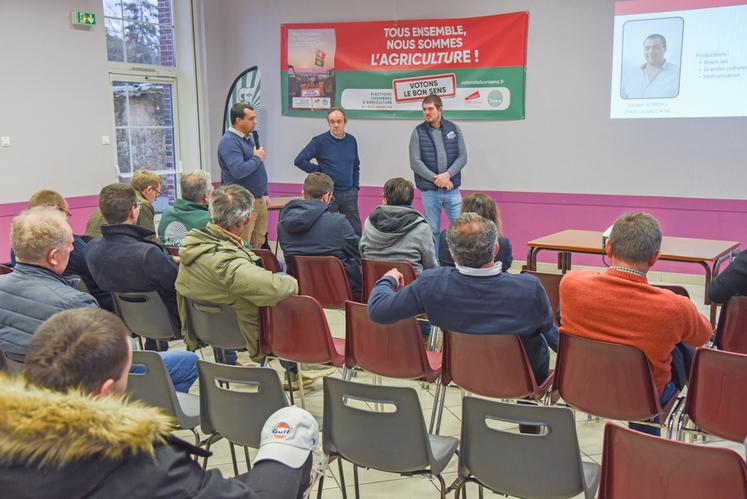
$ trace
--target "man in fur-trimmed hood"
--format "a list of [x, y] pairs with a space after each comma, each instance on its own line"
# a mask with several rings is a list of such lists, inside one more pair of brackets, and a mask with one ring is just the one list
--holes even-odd
[[[191, 455], [206, 456], [207, 452], [172, 436], [173, 422], [158, 409], [127, 401], [124, 396], [132, 355], [129, 333], [123, 323], [111, 313], [97, 309], [76, 309], [57, 313], [43, 324], [34, 336], [26, 357], [25, 378], [0, 379], [0, 496], [16, 498], [169, 498], [233, 498], [290, 497], [277, 486], [267, 487], [268, 471], [255, 467], [251, 475], [225, 480], [217, 470], [203, 470]], [[296, 490], [300, 489], [304, 468], [291, 469], [279, 462], [267, 461], [268, 465], [290, 470], [289, 475], [297, 476]]]

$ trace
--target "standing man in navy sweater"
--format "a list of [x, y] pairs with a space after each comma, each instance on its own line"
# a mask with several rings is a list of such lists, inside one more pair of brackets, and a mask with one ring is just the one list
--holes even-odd
[[255, 198], [252, 211], [252, 221], [242, 229], [241, 238], [253, 248], [259, 248], [264, 243], [268, 224], [268, 209], [270, 202], [268, 191], [268, 176], [264, 165], [265, 153], [263, 148], [258, 146], [253, 135], [256, 128], [256, 113], [253, 107], [244, 103], [237, 103], [231, 108], [230, 115], [232, 125], [225, 133], [218, 144], [218, 157], [224, 185], [229, 184], [237, 184], [249, 190]]
[[[347, 120], [344, 110], [333, 106], [328, 112], [327, 116], [329, 131], [315, 136], [297, 156], [294, 163], [298, 167], [307, 173], [320, 172], [329, 175], [334, 182], [334, 188], [333, 199], [329, 207], [329, 211], [342, 213], [350, 223], [356, 235], [361, 236], [361, 223], [358, 207], [358, 197], [360, 164], [356, 139], [351, 134], [344, 132]], [[312, 159], [316, 159], [316, 163], [312, 163]]]
[[429, 95], [423, 99], [422, 105], [424, 122], [415, 127], [411, 135], [409, 146], [410, 166], [414, 173], [415, 183], [421, 194], [425, 217], [433, 233], [435, 247], [439, 248], [439, 237], [441, 230], [441, 210], [445, 210], [450, 223], [454, 222], [461, 210], [461, 195], [459, 189], [461, 182], [461, 171], [467, 163], [467, 150], [461, 129], [453, 122], [443, 119], [443, 103], [439, 95]]

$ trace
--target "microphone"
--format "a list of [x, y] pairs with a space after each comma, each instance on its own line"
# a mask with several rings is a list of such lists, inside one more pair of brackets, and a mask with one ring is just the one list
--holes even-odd
[[256, 148], [260, 148], [261, 147], [260, 144], [258, 132], [255, 129], [252, 133], [253, 140]]

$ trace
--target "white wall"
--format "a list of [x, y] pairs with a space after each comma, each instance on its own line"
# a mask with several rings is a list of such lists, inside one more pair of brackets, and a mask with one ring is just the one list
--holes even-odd
[[[325, 129], [324, 120], [280, 116], [280, 23], [464, 17], [529, 10], [529, 25], [526, 120], [509, 122], [459, 122], [466, 136], [470, 159], [462, 181], [467, 189], [669, 196], [746, 199], [744, 159], [747, 153], [746, 118], [702, 119], [609, 120], [609, 107], [613, 14], [613, 0], [526, 0], [439, 2], [428, 0], [380, 0], [373, 2], [346, 0], [315, 0], [311, 3], [288, 0], [228, 0], [214, 1], [196, 0], [204, 4], [203, 80], [209, 114], [209, 157], [215, 177], [218, 171], [216, 152], [226, 92], [234, 76], [251, 65], [259, 65], [263, 78], [263, 110], [259, 113], [262, 142], [267, 151], [271, 182], [302, 182], [303, 173], [291, 165], [295, 155], [311, 136]], [[362, 164], [361, 180], [364, 185], [381, 185], [389, 176], [408, 175], [407, 144], [415, 120], [351, 120], [348, 130], [358, 138]]]
[[[0, 186], [0, 203], [27, 200], [33, 192], [43, 188], [53, 188], [66, 196], [96, 194], [103, 185], [115, 181], [116, 153], [112, 96], [107, 71], [107, 58], [101, 1], [95, 0], [78, 0], [74, 2], [53, 0], [3, 0], [0, 4], [0, 46], [2, 50], [0, 77], [0, 136], [11, 136], [12, 146], [0, 149], [0, 170], [3, 180]], [[97, 25], [89, 30], [74, 29], [71, 23], [71, 12], [75, 10], [94, 11], [97, 15]], [[104, 134], [111, 137], [111, 145], [103, 146], [100, 139]]]

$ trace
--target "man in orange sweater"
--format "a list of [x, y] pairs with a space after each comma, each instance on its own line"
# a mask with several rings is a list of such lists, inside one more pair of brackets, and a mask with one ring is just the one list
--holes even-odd
[[[650, 364], [663, 405], [678, 391], [672, 381], [672, 353], [678, 343], [683, 342], [692, 346], [701, 346], [708, 340], [712, 332], [711, 324], [687, 297], [676, 295], [670, 291], [654, 287], [647, 282], [646, 274], [658, 259], [662, 233], [657, 220], [648, 213], [622, 214], [616, 221], [606, 245], [606, 251], [612, 265], [607, 271], [583, 270], [569, 272], [563, 279], [560, 286], [561, 316], [560, 332], [598, 340], [631, 345], [643, 351]], [[631, 424], [631, 426], [649, 433], [656, 428]]]

